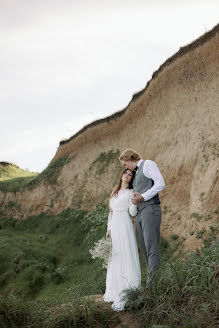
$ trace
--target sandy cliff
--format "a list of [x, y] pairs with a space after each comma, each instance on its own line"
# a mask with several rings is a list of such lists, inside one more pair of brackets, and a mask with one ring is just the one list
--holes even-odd
[[102, 120], [94, 122], [69, 139], [61, 142], [57, 152], [51, 162], [55, 163], [63, 158], [69, 158], [60, 169], [55, 184], [51, 184], [43, 180], [33, 188], [14, 193], [6, 193], [0, 192], [0, 203], [5, 206], [9, 201], [15, 201], [18, 205], [13, 214], [19, 218], [45, 211], [51, 213], [57, 213], [67, 207], [79, 207], [91, 209], [97, 204], [107, 199], [122, 169], [118, 161], [119, 152], [127, 148], [134, 148], [141, 154], [142, 158], [155, 160], [164, 176], [166, 187], [160, 194], [163, 211], [162, 234], [166, 237], [177, 235], [184, 240], [185, 249], [191, 249], [199, 246], [201, 242], [200, 236], [207, 234], [218, 226], [219, 220], [219, 186], [218, 182], [219, 154], [219, 128], [218, 124], [219, 112], [219, 24], [214, 29], [184, 48], [164, 63], [143, 90], [134, 96], [132, 100], [124, 110]]

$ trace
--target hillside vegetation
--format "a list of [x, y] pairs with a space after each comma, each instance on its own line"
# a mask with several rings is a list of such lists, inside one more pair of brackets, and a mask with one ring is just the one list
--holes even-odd
[[[103, 294], [105, 289], [106, 270], [102, 268], [101, 260], [92, 260], [89, 251], [96, 241], [103, 237], [106, 231], [108, 208], [100, 206], [92, 211], [66, 209], [57, 216], [44, 214], [29, 217], [23, 220], [1, 217], [0, 221], [0, 327], [9, 328], [15, 327], [34, 328], [107, 327], [120, 327], [120, 317], [111, 310], [110, 306], [94, 303], [90, 295]], [[135, 327], [155, 328], [159, 325], [163, 325], [167, 328], [198, 328], [217, 327], [219, 320], [219, 262], [218, 258], [219, 246], [216, 236], [212, 233], [212, 238], [204, 241], [204, 245], [201, 250], [192, 254], [183, 261], [177, 256], [172, 256], [177, 250], [179, 255], [182, 241], [175, 239], [172, 248], [166, 240], [161, 239], [161, 267], [153, 283], [153, 288], [144, 297], [140, 291], [132, 290], [127, 290], [127, 307], [124, 316], [130, 314], [135, 322]], [[142, 288], [146, 280], [146, 269], [144, 261], [140, 252], [140, 258], [142, 270]]]
[[34, 173], [27, 170], [24, 170], [20, 168], [16, 165], [8, 162], [0, 162], [0, 190], [3, 191], [16, 191], [21, 190], [21, 189], [27, 182], [31, 181], [33, 177], [35, 177], [38, 173]]
[[219, 106], [219, 85], [218, 62], [219, 40], [219, 24], [214, 29], [180, 50], [163, 64], [153, 76], [144, 89], [136, 95], [125, 109], [107, 118], [94, 122], [69, 139], [61, 142], [57, 152], [47, 168], [43, 172], [26, 183], [18, 190], [11, 190], [8, 183], [8, 188], [0, 188], [0, 207], [1, 213], [8, 217], [12, 216], [18, 219], [26, 218], [32, 215], [38, 215], [43, 212], [56, 215], [68, 208], [88, 210], [93, 210], [97, 204], [107, 204], [112, 189], [117, 181], [122, 168], [118, 161], [119, 153], [126, 148], [134, 148], [141, 154], [143, 159], [155, 160], [164, 177], [167, 186], [160, 194], [163, 212], [162, 227], [162, 236], [170, 240], [172, 235], [184, 241], [184, 248], [185, 252], [196, 249], [202, 244], [202, 237], [207, 239], [213, 229], [217, 232], [219, 220], [219, 182], [218, 178], [219, 156], [219, 131], [218, 126]]

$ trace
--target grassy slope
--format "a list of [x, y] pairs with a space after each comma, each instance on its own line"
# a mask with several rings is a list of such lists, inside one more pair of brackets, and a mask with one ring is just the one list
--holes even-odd
[[[56, 291], [59, 292], [61, 283], [61, 288], [82, 284], [87, 284], [87, 272], [94, 268], [96, 275], [100, 275], [97, 263], [92, 261], [88, 252], [89, 243], [85, 243], [84, 240], [87, 227], [80, 222], [84, 216], [85, 212], [77, 212], [70, 210], [66, 210], [58, 216], [49, 216], [43, 215], [35, 217], [31, 217], [26, 220], [22, 220], [16, 221], [12, 219], [1, 219], [0, 223], [2, 228], [0, 232], [1, 261], [2, 265], [0, 271], [5, 274], [1, 282], [3, 292], [8, 293], [11, 288], [15, 289], [19, 295], [23, 296], [29, 299], [37, 298], [48, 292], [56, 295]], [[92, 292], [92, 286], [94, 282], [90, 283], [90, 289], [88, 293]], [[96, 279], [96, 276], [90, 275], [91, 279]]]
[[24, 170], [15, 166], [9, 165], [5, 166], [0, 164], [0, 190], [5, 191], [15, 191], [19, 189], [22, 186], [33, 179], [33, 177], [37, 176], [38, 174], [37, 173], [29, 172], [28, 170]]
[[24, 170], [18, 167], [11, 165], [9, 165], [5, 166], [0, 164], [0, 181], [5, 181], [9, 179], [11, 179], [23, 177], [28, 177], [33, 176], [38, 174], [36, 173], [34, 173], [27, 170]]
[[[90, 227], [89, 220], [84, 225], [83, 221], [86, 217], [86, 213], [81, 211], [66, 210], [58, 216], [51, 216], [41, 215], [18, 221], [12, 219], [0, 218], [0, 289], [1, 293], [0, 300], [0, 327], [13, 327], [19, 324], [23, 327], [57, 327], [62, 326], [62, 321], [69, 321], [69, 328], [74, 323], [91, 326], [93, 322], [104, 321], [104, 313], [106, 313], [106, 320], [113, 315], [106, 311], [97, 315], [99, 310], [95, 309], [95, 314], [91, 315], [95, 306], [87, 301], [80, 300], [82, 296], [98, 292], [103, 293], [105, 285], [105, 271], [97, 261], [93, 261], [88, 253], [89, 247], [93, 246], [93, 240], [98, 238], [106, 227], [96, 226], [95, 231], [92, 235], [92, 239], [88, 240]], [[106, 219], [107, 211], [104, 207], [97, 210], [102, 218]], [[59, 310], [62, 303], [69, 304], [60, 314]], [[81, 303], [83, 307], [83, 314], [81, 310]]]
[[[44, 214], [17, 221], [13, 219], [0, 218], [0, 225], [0, 323], [0, 327], [12, 327], [16, 326], [29, 327], [107, 327], [116, 320], [112, 311], [97, 306], [88, 300], [86, 302], [82, 297], [86, 295], [104, 293], [105, 287], [105, 269], [102, 269], [100, 261], [91, 259], [88, 251], [98, 239], [102, 237], [105, 233], [108, 210], [105, 206], [100, 206], [94, 211], [89, 213], [69, 209], [56, 216], [48, 216]], [[213, 327], [217, 319], [216, 314], [219, 308], [218, 290], [219, 268], [218, 253], [219, 249], [218, 244], [204, 248], [202, 252], [195, 254], [184, 262], [172, 257], [172, 249], [163, 239], [161, 243], [162, 259], [162, 265], [155, 281], [153, 290], [145, 297], [138, 293], [131, 291], [128, 297], [128, 310], [136, 316], [141, 326], [149, 328], [156, 324], [165, 324], [169, 327]], [[142, 271], [143, 275], [142, 280], [144, 285], [146, 274], [143, 258], [141, 256]], [[180, 243], [175, 241], [175, 249], [180, 247]]]
[[68, 155], [50, 163], [40, 174], [36, 173], [32, 173], [15, 167], [10, 166], [4, 167], [0, 165], [0, 190], [6, 192], [14, 192], [22, 190], [24, 188], [30, 189], [34, 188], [38, 184], [44, 181], [51, 184], [55, 184], [57, 180], [60, 170], [69, 160]]

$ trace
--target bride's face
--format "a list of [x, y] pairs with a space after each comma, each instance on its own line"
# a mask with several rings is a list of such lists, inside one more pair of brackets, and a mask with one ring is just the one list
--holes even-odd
[[122, 181], [125, 181], [129, 183], [132, 179], [133, 175], [133, 174], [131, 170], [127, 170], [123, 173], [122, 177]]

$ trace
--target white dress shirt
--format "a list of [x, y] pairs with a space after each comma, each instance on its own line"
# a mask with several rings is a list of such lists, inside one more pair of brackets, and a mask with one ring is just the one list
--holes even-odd
[[[143, 168], [143, 172], [146, 177], [151, 179], [154, 181], [154, 185], [152, 187], [142, 194], [141, 194], [145, 201], [147, 201], [154, 197], [160, 191], [165, 188], [165, 183], [163, 178], [159, 170], [157, 165], [154, 161], [150, 160], [145, 160]], [[144, 160], [140, 159], [137, 163], [137, 167], [139, 167], [141, 163]]]

